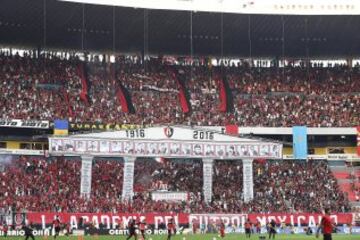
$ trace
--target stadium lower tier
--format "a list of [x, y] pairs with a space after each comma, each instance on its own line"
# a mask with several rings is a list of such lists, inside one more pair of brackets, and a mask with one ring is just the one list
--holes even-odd
[[[202, 160], [171, 160], [139, 159], [135, 161], [134, 188], [135, 193], [132, 201], [122, 201], [123, 173], [123, 159], [112, 160], [98, 159], [93, 160], [92, 175], [92, 190], [89, 199], [80, 196], [81, 160], [76, 158], [54, 157], [50, 158], [21, 156], [10, 156], [1, 162], [0, 183], [0, 210], [16, 212], [28, 211], [32, 212], [115, 213], [133, 212], [140, 213], [152, 212], [201, 213], [238, 213], [301, 212], [316, 213], [328, 206], [333, 212], [342, 213], [351, 211], [348, 201], [340, 189], [326, 162], [322, 161], [311, 161], [307, 162], [283, 160], [254, 161], [253, 166], [254, 188], [254, 199], [246, 204], [242, 199], [242, 162], [217, 160], [213, 166], [213, 195], [211, 203], [207, 203], [203, 200], [202, 187]], [[152, 193], [160, 191], [174, 193], [186, 193], [186, 199], [182, 201], [157, 201], [152, 198]]]

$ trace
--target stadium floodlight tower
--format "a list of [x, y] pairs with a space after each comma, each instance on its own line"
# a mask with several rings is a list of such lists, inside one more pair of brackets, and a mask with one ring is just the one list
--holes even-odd
[[82, 160], [81, 175], [81, 183], [80, 192], [82, 196], [89, 197], [91, 194], [91, 177], [92, 171], [91, 166], [94, 157], [121, 157], [124, 159], [122, 200], [131, 201], [133, 196], [134, 169], [136, 157], [190, 158], [201, 158], [203, 162], [203, 194], [206, 202], [210, 202], [212, 198], [213, 165], [214, 159], [225, 160], [236, 160], [241, 159], [243, 162], [243, 194], [245, 203], [252, 200], [254, 195], [253, 190], [253, 172], [252, 167], [253, 159], [261, 158], [274, 159], [282, 159], [282, 143], [240, 137], [227, 135], [204, 127], [194, 128], [182, 126], [160, 126], [140, 129], [134, 129], [106, 132], [73, 135], [64, 137], [51, 137], [49, 140], [50, 147], [49, 154], [56, 156], [81, 156]]

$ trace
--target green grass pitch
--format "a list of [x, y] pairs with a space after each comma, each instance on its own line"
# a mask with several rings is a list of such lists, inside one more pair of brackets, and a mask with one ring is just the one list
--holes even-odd
[[[222, 240], [215, 234], [206, 234], [202, 235], [198, 234], [196, 235], [179, 235], [172, 237], [172, 240], [214, 240], [214, 238], [217, 240]], [[317, 239], [321, 240], [323, 236], [316, 238], [313, 234], [312, 236], [300, 235], [277, 235], [275, 239], [280, 240], [306, 240]], [[86, 240], [125, 240], [127, 236], [85, 236], [81, 239]], [[333, 234], [333, 240], [360, 240], [360, 235], [339, 235]], [[244, 240], [250, 238], [245, 238], [245, 235], [241, 234], [228, 234], [223, 240]], [[146, 239], [149, 240], [166, 240], [168, 236], [164, 235], [148, 235]], [[71, 237], [58, 237], [57, 240], [78, 240], [78, 237], [73, 236]], [[9, 237], [7, 238], [1, 237], [1, 239], [16, 240], [24, 240], [24, 237]], [[49, 237], [45, 238], [39, 236], [34, 239], [39, 240], [53, 240], [53, 237]], [[258, 240], [260, 235], [252, 235], [250, 239], [253, 240]], [[142, 239], [138, 237], [138, 240]], [[268, 237], [265, 238], [268, 239]]]

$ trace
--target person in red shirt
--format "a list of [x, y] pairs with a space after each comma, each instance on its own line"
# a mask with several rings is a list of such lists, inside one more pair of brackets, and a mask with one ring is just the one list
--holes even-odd
[[4, 233], [4, 237], [7, 237], [8, 233], [8, 226], [6, 222], [4, 222], [3, 225], [2, 229]]
[[261, 233], [261, 223], [258, 221], [257, 220], [256, 227], [256, 233], [259, 234]]
[[325, 214], [322, 218], [319, 228], [317, 230], [316, 236], [318, 239], [320, 230], [322, 231], [323, 235], [323, 239], [326, 240], [332, 240], [332, 236], [333, 228], [334, 227], [332, 223], [329, 214], [330, 216], [330, 209], [326, 208], [328, 209], [325, 209]]
[[143, 240], [147, 239], [145, 237], [146, 224], [145, 220], [142, 220], [142, 221], [138, 223], [139, 229]]
[[245, 222], [245, 230], [246, 238], [251, 238], [251, 230], [252, 222], [251, 224], [250, 219], [246, 219], [248, 220]]
[[175, 235], [176, 231], [175, 224], [174, 226], [173, 219], [170, 219], [169, 223], [167, 224], [168, 234], [167, 240], [171, 240], [172, 235]]
[[220, 230], [219, 228], [220, 232], [220, 237], [223, 238], [225, 237], [225, 225], [223, 221], [221, 219], [220, 226]]
[[53, 227], [55, 231], [54, 239], [56, 239], [59, 235], [61, 229], [60, 227], [61, 223], [59, 217], [60, 216], [56, 216], [55, 220], [53, 222]]

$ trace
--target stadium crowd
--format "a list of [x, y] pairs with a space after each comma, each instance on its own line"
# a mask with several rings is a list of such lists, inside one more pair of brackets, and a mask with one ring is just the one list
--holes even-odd
[[[219, 213], [256, 212], [318, 212], [325, 207], [329, 207], [336, 212], [347, 212], [351, 211], [348, 201], [339, 188], [335, 179], [325, 161], [304, 162], [267, 160], [254, 162], [254, 200], [248, 203], [242, 202], [242, 161], [215, 161], [214, 165], [213, 186], [213, 200], [209, 205], [204, 202], [202, 196], [202, 163], [198, 160], [173, 160], [157, 161], [153, 159], [140, 159], [135, 162], [134, 187], [134, 193], [133, 201], [121, 201], [123, 174], [123, 160], [113, 160], [97, 159], [93, 162], [92, 175], [92, 191], [89, 200], [80, 195], [80, 174], [81, 162], [78, 158], [68, 159], [61, 157], [47, 159], [43, 157], [29, 157], [21, 156], [5, 166], [4, 170], [0, 174], [0, 208], [11, 209], [15, 211], [44, 211], [81, 212], [175, 212]], [[151, 191], [182, 191], [188, 193], [188, 200], [183, 202], [155, 201], [151, 200]]]
[[[0, 56], [0, 118], [11, 118], [49, 120], [60, 118], [67, 118], [72, 122], [99, 122], [103, 123], [156, 124], [216, 125], [237, 124], [243, 126], [270, 126], [277, 127], [304, 124], [311, 126], [355, 126], [359, 124], [360, 100], [360, 89], [359, 68], [336, 67], [330, 68], [311, 67], [307, 69], [299, 67], [275, 68], [250, 68], [246, 66], [211, 67], [207, 65], [197, 66], [169, 65], [159, 60], [150, 60], [143, 65], [140, 60], [130, 60], [119, 56], [115, 64], [105, 63], [95, 59], [90, 62], [83, 62], [75, 57], [65, 59], [51, 55], [36, 57], [29, 55], [20, 56], [2, 52]], [[228, 85], [227, 93], [233, 101], [234, 110], [229, 112], [219, 112], [220, 96], [219, 79], [222, 75]], [[178, 95], [180, 88], [176, 79], [180, 79], [184, 84], [186, 95], [191, 108], [190, 113], [183, 113]], [[129, 93], [128, 101], [135, 111], [127, 113], [120, 102], [119, 88]]]
[[0, 191], [1, 207], [10, 209], [14, 211], [21, 211], [25, 210], [32, 211], [76, 211], [78, 206], [82, 204], [77, 201], [79, 197], [80, 175], [80, 170], [81, 162], [78, 160], [66, 160], [62, 158], [56, 158], [49, 161], [41, 157], [28, 157], [22, 156], [17, 159], [14, 159], [11, 163], [6, 165], [4, 171], [0, 173]]

